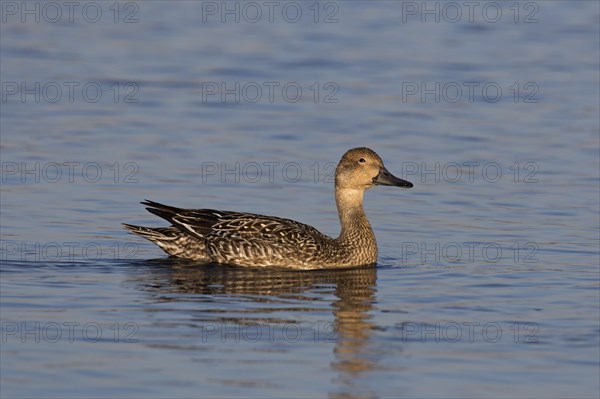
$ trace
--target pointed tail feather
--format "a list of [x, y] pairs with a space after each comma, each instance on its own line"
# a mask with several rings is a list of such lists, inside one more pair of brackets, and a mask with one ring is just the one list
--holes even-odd
[[144, 205], [147, 205], [146, 210], [168, 221], [174, 225], [177, 224], [172, 220], [175, 216], [183, 210], [179, 208], [166, 205], [156, 202], [148, 200], [140, 202]]
[[148, 239], [152, 241], [161, 240], [165, 240], [173, 239], [179, 236], [176, 229], [170, 227], [166, 228], [151, 228], [123, 223], [122, 224], [126, 230], [127, 229], [130, 232]]
[[206, 248], [204, 242], [186, 234], [175, 227], [151, 228], [123, 223], [123, 226], [130, 232], [143, 237], [153, 242], [169, 255], [178, 257], [182, 257], [202, 261], [207, 262], [211, 259], [206, 253]]

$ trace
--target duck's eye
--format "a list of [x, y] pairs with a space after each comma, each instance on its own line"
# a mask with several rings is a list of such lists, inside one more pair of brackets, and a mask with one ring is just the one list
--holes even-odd
[[367, 161], [363, 158], [360, 158], [359, 161], [360, 163], [364, 163]]

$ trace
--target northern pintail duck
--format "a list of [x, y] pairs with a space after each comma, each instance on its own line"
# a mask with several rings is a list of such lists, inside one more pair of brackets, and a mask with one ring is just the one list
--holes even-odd
[[151, 201], [142, 201], [148, 211], [170, 222], [170, 227], [153, 228], [124, 224], [126, 229], [153, 242], [171, 256], [190, 259], [206, 263], [217, 263], [250, 267], [263, 266], [285, 267], [295, 269], [319, 269], [352, 267], [376, 264], [378, 252], [375, 236], [363, 209], [363, 193], [375, 185], [383, 185], [410, 188], [413, 184], [394, 176], [384, 167], [382, 159], [373, 151], [365, 147], [348, 150], [342, 157], [335, 172], [335, 196], [341, 227], [340, 236], [335, 239], [326, 236], [311, 226], [287, 219], [256, 214], [206, 209], [184, 209], [165, 205]]

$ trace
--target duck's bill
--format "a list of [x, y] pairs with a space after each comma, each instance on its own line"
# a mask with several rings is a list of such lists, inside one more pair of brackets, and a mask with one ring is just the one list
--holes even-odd
[[373, 183], [376, 185], [397, 186], [399, 187], [410, 188], [414, 185], [409, 181], [398, 178], [391, 174], [385, 167], [381, 167], [378, 175], [373, 179]]

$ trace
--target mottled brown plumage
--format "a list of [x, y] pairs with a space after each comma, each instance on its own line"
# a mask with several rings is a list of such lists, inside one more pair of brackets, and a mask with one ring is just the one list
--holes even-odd
[[255, 214], [204, 209], [183, 209], [148, 201], [142, 202], [150, 212], [170, 222], [172, 227], [152, 228], [123, 224], [129, 231], [153, 241], [167, 253], [173, 256], [191, 259], [207, 263], [218, 263], [243, 266], [271, 266], [301, 269], [341, 268], [375, 264], [377, 260], [377, 246], [374, 234], [362, 207], [364, 191], [376, 185], [390, 185], [411, 188], [410, 182], [396, 178], [387, 171], [381, 159], [374, 151], [364, 147], [350, 150], [344, 154], [336, 169], [335, 182], [335, 195], [342, 230], [338, 238], [332, 239], [312, 227], [292, 220]]

